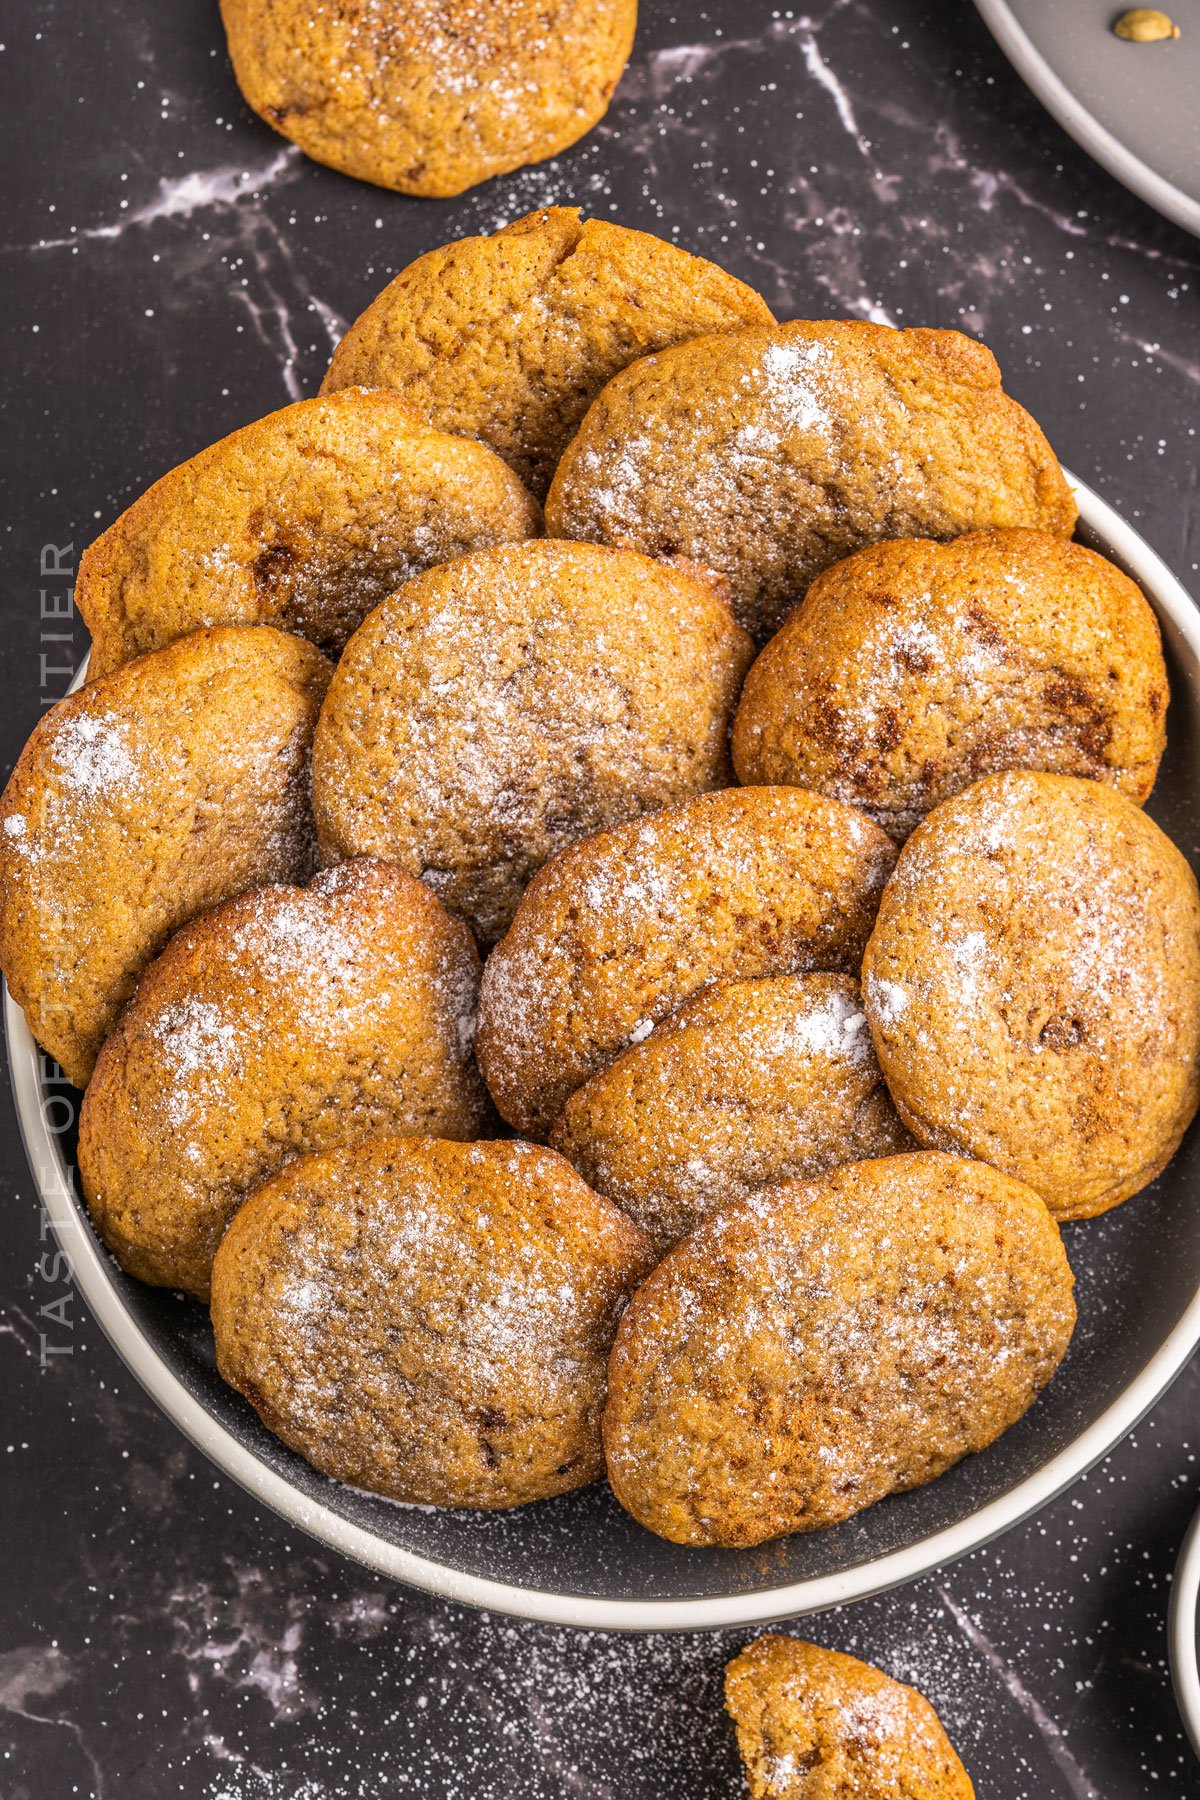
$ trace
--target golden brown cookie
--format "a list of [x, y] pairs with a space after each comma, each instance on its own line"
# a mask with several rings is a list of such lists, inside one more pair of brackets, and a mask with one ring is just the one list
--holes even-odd
[[220, 0], [237, 85], [253, 111], [312, 158], [352, 176], [408, 194], [449, 197], [488, 178], [556, 155], [577, 141], [603, 116], [631, 52], [637, 16], [636, 0], [346, 0], [315, 7], [307, 0]]
[[725, 1705], [734, 1721], [751, 1800], [973, 1800], [974, 1789], [932, 1706], [919, 1692], [858, 1659], [790, 1637], [767, 1635], [756, 1640], [726, 1666]]
[[485, 1078], [502, 1116], [528, 1136], [548, 1133], [571, 1094], [711, 981], [816, 970], [855, 972], [896, 852], [886, 835], [853, 808], [792, 788], [745, 788], [714, 793], [596, 835], [562, 852], [533, 878], [506, 937], [492, 952], [485, 969], [476, 1049]]
[[755, 292], [718, 267], [660, 239], [605, 220], [581, 220], [578, 208], [551, 207], [522, 218], [492, 236], [465, 238], [428, 253], [403, 270], [357, 319], [339, 345], [322, 387], [325, 392], [352, 384], [396, 387], [421, 407], [439, 428], [489, 443], [540, 498], [545, 493], [558, 460], [596, 393], [634, 358], [694, 336], [771, 322], [771, 312]]
[[909, 1149], [911, 1140], [896, 1115], [873, 1052], [856, 980], [848, 975], [809, 974], [717, 983], [705, 989], [570, 1096], [551, 1138], [590, 1185], [622, 1207], [651, 1237], [662, 1253], [719, 1208], [784, 1179], [818, 1175], [836, 1165]]
[[146, 1281], [207, 1296], [213, 1253], [230, 1218], [247, 1195], [292, 1158], [376, 1133], [467, 1139], [476, 1136], [486, 1121], [486, 1099], [470, 1052], [481, 967], [470, 934], [421, 883], [389, 863], [361, 859], [322, 874], [307, 888], [271, 886], [226, 902], [178, 933], [146, 971], [120, 1023], [101, 1051], [80, 1114], [79, 1169], [96, 1229], [127, 1271]]
[[349, 643], [326, 696], [313, 749], [314, 806], [324, 861], [360, 854], [387, 856], [419, 876], [488, 943], [503, 935], [531, 876], [555, 852], [591, 832], [729, 782], [728, 727], [752, 647], [709, 581], [629, 552], [545, 540], [481, 551], [424, 573], [374, 610]]
[[295, 1162], [249, 1198], [223, 1238], [213, 1267], [212, 1314], [220, 1373], [250, 1400], [268, 1427], [325, 1474], [397, 1500], [441, 1506], [506, 1508], [569, 1491], [597, 1479], [603, 1468], [600, 1427], [608, 1353], [621, 1309], [652, 1259], [646, 1239], [618, 1209], [589, 1190], [560, 1156], [518, 1141], [469, 1144], [379, 1137]]
[[199, 631], [85, 686], [45, 714], [29, 738], [0, 800], [0, 965], [35, 1037], [79, 1087], [86, 1083], [98, 1051], [144, 968], [178, 927], [217, 902], [264, 882], [308, 879], [317, 861], [309, 792], [309, 753], [319, 705], [331, 671], [327, 662], [302, 639], [265, 628]]
[[864, 963], [864, 999], [879, 1059], [901, 1116], [921, 1143], [987, 1161], [1028, 1183], [1061, 1220], [1094, 1216], [1147, 1186], [1170, 1160], [1200, 1102], [1200, 903], [1196, 880], [1180, 851], [1134, 803], [1099, 782], [1015, 771], [989, 776], [934, 810], [908, 841], [885, 895]]
[[737, 616], [759, 641], [771, 635], [820, 570], [868, 543], [898, 536], [948, 538], [981, 527], [1027, 525], [1069, 537], [1077, 515], [1073, 498], [1049, 445], [1031, 417], [1002, 391], [996, 362], [985, 346], [951, 331], [893, 329], [866, 321], [789, 322], [695, 341], [642, 359], [616, 376], [596, 399], [560, 463], [545, 506], [548, 535], [626, 545], [653, 555], [683, 554], [729, 577]]
[[270, 624], [307, 638], [334, 656], [370, 609], [420, 570], [485, 544], [523, 539], [540, 531], [540, 509], [509, 469], [483, 446], [435, 431], [415, 409], [394, 392], [354, 390], [291, 405], [235, 432], [164, 475], [91, 545], [82, 558], [74, 597], [93, 637], [90, 678], [201, 626]]
[[644, 1526], [677, 1543], [742, 1547], [838, 1523], [888, 1494], [918, 1487], [994, 1440], [1027, 1410], [1061, 1361], [1074, 1326], [1072, 1277], [1054, 1220], [1033, 1190], [985, 1165], [935, 1153], [921, 1152], [843, 1166], [813, 1181], [782, 1184], [716, 1214], [675, 1247], [639, 1289], [618, 1330], [610, 1366], [604, 1437], [610, 1483], [618, 1499]]
[[1137, 586], [1104, 558], [1074, 542], [1039, 531], [1016, 528], [971, 533], [947, 543], [907, 538], [869, 546], [825, 571], [760, 654], [747, 679], [735, 725], [732, 754], [744, 782], [789, 782], [857, 804], [901, 842], [931, 808], [988, 772], [1025, 768], [1105, 780], [1141, 804], [1151, 791], [1164, 746], [1167, 682], [1157, 621]]

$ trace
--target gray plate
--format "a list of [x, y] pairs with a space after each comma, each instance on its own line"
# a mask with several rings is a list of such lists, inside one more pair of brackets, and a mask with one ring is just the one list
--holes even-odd
[[[1193, 1131], [1163, 1178], [1138, 1198], [1093, 1222], [1066, 1227], [1064, 1236], [1077, 1279], [1079, 1325], [1064, 1365], [1033, 1409], [1003, 1438], [929, 1486], [874, 1506], [838, 1527], [740, 1553], [674, 1547], [641, 1529], [620, 1508], [605, 1485], [503, 1514], [484, 1514], [401, 1507], [331, 1482], [283, 1447], [216, 1373], [207, 1316], [197, 1304], [127, 1278], [97, 1242], [74, 1184], [74, 1128], [78, 1096], [34, 1044], [19, 1008], [5, 995], [5, 1022], [15, 1100], [30, 1164], [59, 1243], [71, 1258], [76, 1283], [115, 1347], [161, 1407], [215, 1463], [260, 1500], [328, 1545], [398, 1580], [488, 1609], [589, 1627], [646, 1630], [744, 1625], [824, 1609], [908, 1580], [977, 1547], [1048, 1502], [1124, 1436], [1180, 1370], [1200, 1340], [1200, 1133]], [[1142, 539], [1093, 493], [1076, 482], [1082, 538], [1128, 570], [1154, 604], [1163, 629], [1172, 683], [1168, 751], [1149, 810], [1191, 857], [1200, 845], [1200, 616], [1179, 584]]]
[[1200, 0], [1165, 0], [1163, 8], [1180, 27], [1180, 39], [1166, 43], [1136, 44], [1118, 39], [1110, 28], [1125, 7], [1110, 0], [975, 0], [979, 11], [1017, 71], [1059, 122], [1101, 165], [1165, 216], [1200, 236]]

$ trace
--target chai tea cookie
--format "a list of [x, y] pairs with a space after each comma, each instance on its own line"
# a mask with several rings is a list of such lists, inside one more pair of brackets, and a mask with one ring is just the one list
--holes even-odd
[[909, 840], [887, 889], [864, 963], [864, 996], [877, 1054], [901, 1116], [921, 1143], [987, 1161], [1030, 1184], [1060, 1220], [1094, 1216], [1143, 1189], [1168, 1163], [1200, 1103], [1200, 905], [1196, 880], [1180, 851], [1134, 803], [1100, 782], [1014, 771], [990, 776], [935, 809]]
[[736, 615], [759, 641], [771, 635], [820, 570], [866, 544], [899, 536], [950, 538], [979, 527], [1026, 525], [1069, 537], [1077, 517], [1073, 498], [1052, 451], [1034, 420], [1002, 391], [996, 362], [986, 347], [953, 331], [896, 330], [861, 320], [789, 323], [696, 340], [646, 357], [617, 375], [597, 397], [561, 461], [545, 505], [549, 535], [618, 544], [660, 556], [681, 554], [719, 570], [731, 580]]
[[307, 888], [271, 885], [217, 907], [177, 934], [147, 971], [96, 1064], [80, 1113], [79, 1165], [83, 1188], [96, 1229], [127, 1271], [143, 1280], [207, 1297], [212, 1258], [227, 1223], [247, 1195], [292, 1158], [377, 1133], [472, 1139], [486, 1122], [486, 1101], [470, 1050], [481, 966], [470, 934], [424, 886], [392, 864], [364, 859], [323, 873]]
[[757, 1639], [725, 1667], [725, 1706], [734, 1721], [751, 1800], [974, 1800], [974, 1789], [931, 1704], [915, 1689], [890, 1678], [869, 1663], [798, 1639], [771, 1634]]
[[503, 1117], [526, 1134], [546, 1135], [573, 1092], [710, 982], [813, 970], [856, 972], [895, 853], [888, 837], [856, 810], [795, 788], [744, 788], [710, 794], [605, 832], [566, 849], [534, 876], [506, 936], [487, 959], [476, 1047], [484, 1077]]
[[732, 754], [744, 782], [791, 782], [856, 804], [901, 842], [931, 808], [989, 772], [1025, 768], [1105, 780], [1140, 804], [1149, 796], [1165, 744], [1167, 681], [1157, 620], [1138, 587], [1104, 558], [1074, 542], [1041, 531], [1013, 528], [970, 533], [948, 543], [907, 538], [869, 546], [825, 571], [760, 654], [745, 683], [735, 726]]
[[252, 110], [316, 161], [383, 187], [418, 196], [449, 197], [496, 175], [555, 156], [578, 140], [603, 116], [631, 52], [637, 16], [636, 0], [340, 0], [336, 6], [313, 6], [306, 0], [221, 0], [221, 11], [237, 83]]
[[74, 596], [93, 638], [89, 675], [94, 677], [201, 626], [269, 624], [295, 633], [335, 656], [368, 611], [403, 582], [429, 566], [483, 545], [526, 538], [541, 531], [539, 507], [510, 470], [485, 447], [434, 430], [418, 411], [394, 392], [355, 390], [296, 403], [244, 427], [173, 469], [150, 488], [83, 554]]
[[197, 631], [70, 694], [42, 717], [22, 752], [0, 802], [0, 965], [35, 1037], [78, 1087], [86, 1084], [97, 1054], [143, 970], [179, 925], [231, 895], [266, 882], [306, 880], [317, 863], [309, 794], [309, 749], [330, 667], [314, 648], [297, 637], [266, 628]]
[[249, 1198], [220, 1243], [213, 1270], [212, 1315], [220, 1373], [253, 1404], [267, 1426], [324, 1474], [397, 1500], [439, 1506], [504, 1509], [569, 1491], [595, 1480], [603, 1471], [600, 1429], [608, 1353], [621, 1309], [653, 1259], [645, 1238], [619, 1210], [589, 1190], [560, 1156], [515, 1140], [472, 1144], [379, 1137], [295, 1162]]
[[365, 853], [390, 857], [426, 881], [486, 944], [503, 935], [531, 876], [554, 853], [581, 836], [729, 782], [728, 726], [752, 648], [718, 592], [699, 576], [628, 552], [543, 540], [478, 552], [425, 572], [372, 611], [346, 648], [326, 697], [313, 746], [314, 806], [324, 860]]
[[491, 236], [465, 238], [428, 253], [403, 270], [355, 321], [334, 354], [322, 391], [356, 385], [397, 387], [442, 429], [490, 444], [540, 498], [545, 493], [557, 463], [593, 398], [613, 375], [641, 355], [699, 335], [772, 322], [770, 310], [754, 291], [715, 265], [658, 238], [606, 220], [581, 220], [578, 208], [548, 207], [517, 221]]
[[649, 1234], [662, 1253], [719, 1208], [787, 1178], [819, 1175], [833, 1166], [908, 1149], [912, 1141], [897, 1117], [875, 1058], [856, 980], [848, 975], [809, 974], [717, 983], [705, 989], [570, 1096], [551, 1138], [591, 1186], [617, 1203]]
[[713, 1216], [673, 1249], [635, 1295], [618, 1331], [610, 1366], [604, 1433], [609, 1478], [617, 1498], [643, 1525], [675, 1543], [743, 1547], [837, 1523], [887, 1495], [920, 1486], [998, 1437], [1027, 1410], [1061, 1361], [1074, 1326], [1073, 1280], [1057, 1227], [1036, 1193], [992, 1168], [955, 1157], [921, 1152], [842, 1166], [813, 1181], [783, 1183]]

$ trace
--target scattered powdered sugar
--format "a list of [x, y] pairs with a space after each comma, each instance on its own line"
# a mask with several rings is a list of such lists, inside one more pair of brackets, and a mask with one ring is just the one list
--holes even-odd
[[518, 1276], [507, 1276], [495, 1291], [481, 1295], [469, 1316], [469, 1339], [460, 1347], [463, 1360], [471, 1364], [492, 1383], [509, 1375], [517, 1380], [528, 1373], [531, 1362], [538, 1362], [541, 1376], [551, 1382], [557, 1376], [567, 1391], [579, 1372], [576, 1360], [546, 1353], [557, 1347], [562, 1325], [579, 1307], [580, 1297], [578, 1282], [558, 1277], [551, 1265], [528, 1267]]
[[241, 565], [227, 544], [213, 544], [199, 553], [195, 559], [197, 567], [211, 575], [223, 576], [240, 569]]
[[[598, 1382], [623, 1298], [621, 1280], [603, 1259], [565, 1246], [550, 1217], [548, 1184], [560, 1179], [546, 1152], [519, 1143], [463, 1146], [458, 1172], [417, 1152], [397, 1170], [371, 1172], [368, 1203], [344, 1206], [332, 1197], [290, 1226], [275, 1259], [284, 1271], [277, 1290], [286, 1328], [280, 1370], [287, 1382], [286, 1404], [291, 1417], [306, 1433], [322, 1434], [351, 1392], [368, 1396], [384, 1431], [439, 1436], [495, 1405], [502, 1413], [548, 1420], [574, 1412], [583, 1385]], [[473, 1186], [471, 1164], [479, 1165], [481, 1185]]]
[[894, 1024], [901, 1016], [909, 1004], [910, 998], [909, 991], [902, 985], [890, 979], [870, 973], [867, 978], [866, 987], [872, 1006], [884, 1024]]
[[[668, 873], [649, 862], [639, 864], [632, 862], [625, 865], [600, 865], [584, 884], [583, 894], [587, 904], [594, 911], [615, 907], [632, 922], [633, 917], [653, 918], [670, 902], [672, 888]], [[657, 840], [652, 828], [638, 834], [637, 849], [652, 849]]]
[[141, 785], [141, 772], [134, 752], [127, 739], [123, 722], [110, 713], [93, 716], [81, 711], [62, 719], [53, 738], [51, 754], [64, 788], [77, 798], [94, 799], [118, 789], [135, 789]]
[[350, 929], [330, 906], [314, 895], [294, 893], [284, 901], [275, 896], [257, 904], [231, 936], [230, 953], [234, 960], [277, 983], [302, 983], [306, 991], [315, 989], [318, 1001], [334, 1002], [335, 995], [364, 970], [366, 960], [361, 930]]
[[818, 340], [790, 339], [770, 342], [762, 354], [758, 393], [766, 402], [776, 427], [799, 431], [826, 430], [830, 427], [829, 414], [809, 375], [830, 361], [828, 347]]
[[327, 1120], [331, 1094], [353, 1075], [366, 1081], [367, 1117], [378, 1131], [415, 1115], [434, 1128], [447, 1107], [453, 1116], [477, 1094], [477, 1078], [469, 1065], [479, 975], [464, 936], [423, 938], [423, 916], [407, 917], [408, 889], [375, 891], [370, 865], [347, 864], [326, 873], [309, 890], [275, 885], [242, 896], [180, 935], [179, 962], [167, 962], [168, 995], [152, 1001], [147, 1017], [158, 1048], [143, 1077], [143, 1104], [156, 1104], [174, 1131], [160, 1146], [166, 1167], [208, 1166], [226, 1134], [222, 1155], [230, 1156], [247, 1131], [273, 1133], [278, 1118], [293, 1150], [311, 1143], [305, 1134]]
[[[630, 1033], [661, 1022], [709, 982], [799, 972], [808, 967], [843, 968], [861, 954], [859, 912], [882, 887], [895, 853], [883, 834], [836, 803], [792, 787], [723, 789], [605, 833], [548, 864], [508, 936], [490, 956], [484, 978], [485, 1059], [490, 1080], [509, 1082], [525, 1069], [541, 1092], [536, 1105], [562, 1105], [571, 1091], [630, 1044]], [[559, 1035], [552, 1068], [544, 1049], [564, 993], [569, 995], [572, 1044]], [[834, 1021], [835, 1031], [855, 1029], [846, 1021]]]
[[1020, 660], [1018, 640], [981, 630], [975, 613], [951, 613], [927, 591], [916, 591], [891, 574], [888, 578], [889, 605], [858, 614], [857, 629], [847, 636], [840, 609], [817, 610], [808, 647], [791, 664], [788, 717], [819, 722], [809, 775], [825, 791], [883, 817], [909, 817], [910, 826], [942, 796], [940, 786], [956, 765], [967, 766], [973, 751], [986, 752], [989, 736], [1003, 730], [1007, 756], [1035, 767], [1046, 751], [1046, 733], [1024, 720], [1023, 705], [1045, 676]]
[[[914, 1758], [922, 1753], [940, 1761], [941, 1744], [931, 1720], [911, 1694], [874, 1671], [826, 1671], [818, 1667], [783, 1676], [780, 1686], [789, 1703], [801, 1717], [820, 1719], [820, 1737], [830, 1731], [854, 1767], [847, 1773], [858, 1793], [860, 1781], [869, 1782], [871, 1792], [906, 1793], [916, 1771]], [[803, 1761], [796, 1750], [775, 1748], [769, 1738], [764, 1741], [760, 1767], [772, 1790], [798, 1800], [813, 1791], [809, 1777], [816, 1777], [825, 1793], [828, 1776], [824, 1756], [815, 1768], [805, 1751]]]
[[[911, 669], [915, 663], [924, 670], [931, 665], [946, 662], [946, 654], [943, 642], [931, 628], [925, 618], [919, 616], [904, 621], [884, 639], [893, 675], [899, 676], [897, 664]], [[928, 603], [930, 596], [926, 593], [920, 596], [905, 597], [909, 605]], [[956, 674], [961, 666], [961, 658], [955, 661]]]
[[763, 1758], [761, 1770], [763, 1778], [774, 1787], [783, 1789], [786, 1784], [791, 1784], [800, 1772], [795, 1752], [789, 1751], [784, 1753], [769, 1754]]
[[797, 1052], [847, 1058], [856, 1062], [868, 1061], [872, 1055], [865, 1015], [860, 1005], [843, 991], [835, 990], [817, 1007], [799, 1012], [770, 1043], [769, 1048], [785, 1047]]
[[168, 1008], [153, 1027], [160, 1046], [164, 1078], [164, 1111], [169, 1124], [181, 1127], [196, 1111], [212, 1103], [212, 1081], [230, 1075], [241, 1063], [238, 1033], [216, 1004], [191, 995]]
[[[868, 1744], [886, 1761], [876, 1772], [882, 1777], [888, 1764], [896, 1777], [903, 1777], [906, 1772], [906, 1759], [914, 1746], [914, 1740], [928, 1739], [925, 1719], [908, 1694], [895, 1687], [881, 1683], [876, 1686], [865, 1686], [840, 1696], [838, 1704], [844, 1735], [853, 1744]], [[900, 1757], [899, 1767], [894, 1761]]]
[[[1022, 1372], [996, 1407], [1016, 1416], [1038, 1391], [1030, 1349], [1042, 1327], [1030, 1317], [1019, 1244], [997, 1257], [991, 1209], [964, 1207], [954, 1222], [941, 1208], [922, 1209], [921, 1195], [898, 1176], [888, 1199], [906, 1221], [902, 1240], [889, 1235], [878, 1211], [880, 1195], [814, 1193], [798, 1202], [771, 1188], [710, 1219], [693, 1243], [704, 1247], [674, 1267], [661, 1357], [679, 1352], [684, 1367], [701, 1368], [709, 1395], [726, 1386], [728, 1406], [738, 1406], [748, 1345], [810, 1412], [802, 1449], [761, 1439], [753, 1466], [726, 1471], [748, 1501], [776, 1486], [810, 1485], [823, 1506], [857, 1494], [859, 1506], [887, 1492], [899, 1445], [909, 1445], [918, 1471], [926, 1435], [959, 1456], [969, 1449], [996, 1376], [1019, 1355]], [[664, 1470], [687, 1466], [690, 1429], [686, 1393], [677, 1408], [660, 1400], [651, 1454]], [[1063, 1319], [1046, 1315], [1047, 1343]], [[803, 1211], [781, 1219], [780, 1210], [798, 1205]]]
[[973, 1007], [979, 998], [981, 977], [985, 964], [991, 961], [991, 951], [987, 937], [980, 930], [971, 930], [961, 937], [949, 939], [947, 948], [958, 976], [958, 999], [964, 1007]]
[[329, 1294], [326, 1285], [312, 1279], [304, 1279], [277, 1293], [277, 1303], [292, 1323], [313, 1318], [328, 1310]]
[[[994, 1005], [1012, 1002], [1011, 988], [1022, 984], [1032, 945], [1043, 963], [1072, 985], [1082, 1006], [1137, 1000], [1144, 1009], [1163, 1004], [1168, 973], [1156, 948], [1146, 899], [1157, 878], [1149, 872], [1154, 853], [1145, 843], [1125, 842], [1112, 814], [1105, 811], [1108, 794], [1094, 783], [1014, 772], [985, 778], [954, 804], [953, 827], [944, 814], [940, 830], [909, 839], [892, 880], [892, 906], [903, 901], [920, 917], [930, 953], [911, 981], [927, 1000], [936, 993], [952, 1012], [981, 998], [987, 983]], [[880, 983], [876, 976], [869, 987], [873, 1000]]]
[[643, 434], [630, 436], [614, 452], [607, 444], [603, 448], [585, 447], [581, 455], [582, 486], [586, 492], [588, 513], [601, 521], [616, 522], [626, 515], [632, 498], [645, 480], [657, 457], [657, 446], [651, 437]]
[[358, 91], [365, 80], [370, 86], [375, 127], [387, 127], [392, 121], [389, 106], [405, 115], [411, 104], [409, 90], [416, 76], [411, 63], [434, 67], [438, 91], [461, 97], [464, 105], [518, 115], [523, 123], [544, 89], [546, 62], [562, 53], [560, 43], [545, 30], [545, 19], [531, 9], [503, 5], [494, 0], [457, 0], [452, 9], [442, 0], [409, 0], [400, 8], [391, 0], [355, 0], [355, 5], [335, 9], [339, 49], [327, 65], [327, 81], [352, 91], [352, 104], [359, 104]]

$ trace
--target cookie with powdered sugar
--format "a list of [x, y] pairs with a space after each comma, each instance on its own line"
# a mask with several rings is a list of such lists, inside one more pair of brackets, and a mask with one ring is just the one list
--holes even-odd
[[263, 627], [196, 632], [91, 683], [46, 712], [26, 744], [0, 800], [0, 965], [34, 1035], [78, 1086], [86, 1084], [96, 1056], [142, 971], [178, 927], [219, 901], [265, 882], [306, 880], [317, 864], [309, 788], [309, 757], [317, 713], [332, 669], [303, 639]]
[[1029, 1409], [1064, 1355], [1075, 1323], [1072, 1276], [1057, 1226], [1042, 1200], [1026, 1186], [983, 1164], [930, 1151], [848, 1164], [812, 1181], [782, 1183], [714, 1215], [674, 1248], [636, 1293], [616, 1335], [603, 1428], [609, 1480], [618, 1499], [644, 1526], [679, 1544], [744, 1548], [838, 1523], [886, 1496], [922, 1485], [998, 1437]]
[[920, 1143], [989, 1162], [1030, 1184], [1060, 1220], [1095, 1216], [1140, 1191], [1168, 1164], [1200, 1103], [1200, 897], [1195, 876], [1181, 852], [1134, 802], [1101, 782], [1040, 773], [1012, 772], [989, 776], [937, 807], [908, 840], [886, 890], [864, 962], [864, 999], [878, 1057], [901, 1116]]
[[487, 544], [523, 539], [541, 532], [540, 510], [514, 474], [484, 446], [435, 430], [418, 410], [396, 393], [356, 388], [282, 408], [230, 434], [167, 473], [147, 490], [85, 551], [74, 597], [93, 637], [89, 674], [94, 677], [202, 626], [267, 624], [296, 633], [335, 658], [368, 611], [405, 581], [431, 565]]
[[425, 881], [490, 944], [506, 931], [529, 879], [555, 852], [595, 831], [730, 782], [728, 727], [752, 648], [713, 583], [695, 572], [597, 546], [540, 540], [476, 552], [426, 572], [377, 607], [348, 644], [324, 701], [312, 752], [314, 807], [324, 860], [364, 853], [393, 858]]
[[559, 154], [602, 118], [633, 45], [637, 0], [345, 0], [315, 7], [309, 0], [220, 0], [237, 85], [254, 111], [316, 161], [404, 194], [450, 197], [485, 179]]
[[545, 505], [549, 535], [624, 545], [654, 555], [683, 554], [728, 576], [737, 617], [760, 642], [772, 633], [822, 569], [866, 544], [899, 536], [949, 538], [976, 528], [1025, 525], [1070, 537], [1076, 506], [1058, 462], [1035, 420], [1002, 391], [997, 362], [983, 345], [952, 331], [893, 329], [859, 320], [790, 323], [694, 340], [643, 358], [615, 376], [593, 403], [559, 465]]
[[1041, 531], [1015, 528], [969, 533], [948, 543], [905, 538], [865, 548], [823, 573], [757, 659], [745, 683], [735, 725], [732, 753], [741, 781], [794, 783], [857, 804], [901, 842], [938, 803], [985, 775], [1016, 767], [1104, 780], [1140, 804], [1149, 796], [1163, 751], [1168, 688], [1158, 624], [1139, 587], [1110, 562], [1079, 544]]
[[378, 1132], [464, 1139], [477, 1135], [486, 1118], [486, 1099], [471, 1053], [480, 968], [471, 935], [424, 886], [392, 864], [363, 859], [319, 875], [309, 887], [268, 886], [218, 907], [176, 935], [144, 975], [115, 1032], [102, 1049], [80, 1115], [79, 1164], [85, 1196], [98, 1231], [126, 1269], [146, 1281], [206, 1296], [213, 1254], [224, 1228], [248, 1193], [293, 1157]]
[[654, 1258], [645, 1237], [618, 1209], [589, 1190], [561, 1156], [522, 1142], [457, 1143], [380, 1137], [297, 1161], [247, 1199], [220, 1245], [213, 1270], [212, 1315], [220, 1373], [250, 1400], [267, 1426], [326, 1475], [403, 1502], [486, 1509], [507, 1508], [573, 1490], [603, 1473], [600, 1423], [608, 1355], [620, 1312]]
[[973, 1800], [974, 1788], [932, 1706], [918, 1691], [858, 1659], [795, 1638], [771, 1634], [754, 1641], [725, 1667], [725, 1705], [734, 1722], [751, 1800], [877, 1800]]

